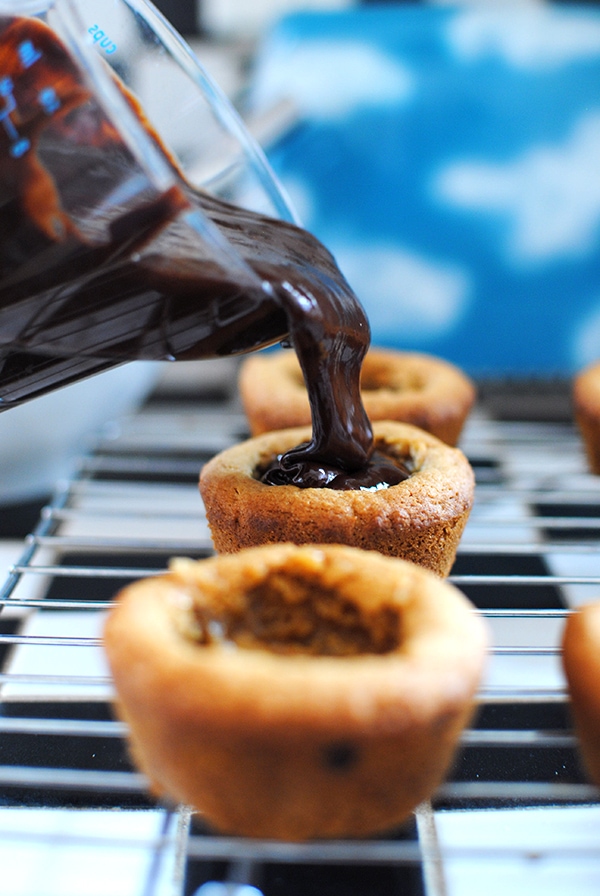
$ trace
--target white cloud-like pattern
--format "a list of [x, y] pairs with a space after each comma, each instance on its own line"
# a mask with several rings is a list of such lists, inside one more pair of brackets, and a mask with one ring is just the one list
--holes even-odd
[[561, 145], [540, 145], [531, 147], [520, 156], [504, 165], [473, 161], [459, 161], [446, 166], [435, 179], [433, 185], [434, 194], [446, 203], [492, 216], [502, 216], [508, 223], [505, 250], [510, 260], [520, 264], [543, 263], [554, 257], [580, 257], [595, 248], [600, 221], [600, 179], [598, 175], [598, 160], [600, 156], [600, 110], [580, 119], [569, 138]]
[[379, 338], [400, 339], [436, 337], [451, 329], [463, 312], [471, 291], [470, 279], [467, 273], [457, 267], [434, 261], [393, 245], [355, 243], [334, 244], [333, 239], [330, 244], [340, 268], [359, 297], [368, 314], [373, 332]]
[[457, 56], [469, 61], [492, 55], [499, 55], [516, 68], [534, 70], [550, 70], [577, 60], [597, 55], [600, 49], [600, 20], [597, 15], [580, 13], [575, 15], [567, 9], [550, 8], [545, 4], [508, 9], [503, 8], [471, 10], [461, 13], [452, 19], [448, 27], [447, 38]]
[[256, 74], [254, 98], [258, 105], [265, 105], [281, 97], [291, 98], [301, 114], [316, 119], [334, 120], [342, 118], [361, 106], [374, 106], [403, 102], [413, 94], [413, 80], [411, 74], [397, 61], [376, 47], [357, 40], [342, 42], [323, 39], [305, 42], [293, 48], [288, 45], [273, 48]]

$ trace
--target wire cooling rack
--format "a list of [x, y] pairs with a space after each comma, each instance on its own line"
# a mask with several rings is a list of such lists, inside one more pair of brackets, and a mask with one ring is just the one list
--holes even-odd
[[[487, 616], [493, 633], [493, 646], [475, 723], [463, 736], [460, 752], [448, 780], [404, 828], [371, 840], [287, 844], [216, 836], [187, 808], [157, 804], [147, 793], [145, 778], [131, 766], [125, 744], [126, 728], [111, 715], [112, 686], [101, 649], [102, 620], [115, 594], [126, 582], [162, 571], [171, 555], [206, 557], [213, 551], [197, 487], [199, 469], [210, 456], [246, 436], [246, 424], [234, 397], [217, 389], [217, 395], [156, 396], [139, 413], [108, 430], [44, 511], [0, 590], [0, 859], [3, 896], [138, 896], [217, 896], [223, 894], [278, 896], [393, 896], [456, 896], [513, 890], [513, 896], [570, 892], [582, 896], [600, 890], [600, 800], [579, 767], [560, 659], [560, 638], [566, 614], [580, 603], [600, 597], [600, 478], [588, 474], [579, 438], [567, 415], [554, 420], [500, 419], [507, 414], [481, 402], [467, 425], [461, 445], [477, 473], [476, 499], [451, 578]], [[544, 407], [557, 407], [546, 393]]]

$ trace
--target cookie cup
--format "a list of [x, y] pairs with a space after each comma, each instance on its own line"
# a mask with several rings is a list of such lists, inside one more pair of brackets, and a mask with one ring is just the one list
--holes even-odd
[[[361, 375], [361, 394], [364, 407], [371, 420], [393, 420], [410, 423], [430, 432], [448, 444], [456, 445], [476, 397], [476, 390], [472, 381], [456, 366], [440, 358], [424, 354], [372, 348], [364, 359]], [[310, 425], [311, 417], [308, 395], [299, 363], [293, 350], [251, 355], [242, 364], [239, 377], [239, 391], [252, 436], [279, 429]]]
[[487, 633], [480, 616], [456, 588], [414, 565], [345, 547], [277, 545], [199, 561], [176, 561], [168, 575], [132, 584], [121, 593], [105, 627], [105, 648], [114, 679], [118, 714], [127, 722], [133, 759], [147, 776], [154, 793], [196, 808], [214, 830], [237, 835], [292, 840], [369, 835], [398, 825], [439, 786], [451, 764], [461, 732], [472, 716], [486, 651]]
[[310, 438], [311, 428], [299, 428], [264, 434], [231, 447], [210, 460], [201, 471], [200, 488], [214, 545], [218, 552], [233, 552], [245, 547], [276, 542], [345, 544], [409, 560], [444, 576], [449, 573], [474, 500], [474, 474], [468, 461], [460, 450], [411, 425], [387, 421], [373, 423], [376, 450], [406, 462], [413, 471], [407, 480], [388, 488], [372, 491], [266, 485], [257, 477], [274, 458]]
[[574, 380], [573, 389], [573, 402], [575, 419], [581, 435], [590, 471], [595, 474], [600, 475], [600, 363], [592, 365], [579, 373]]
[[563, 665], [568, 684], [571, 712], [584, 766], [590, 778], [596, 785], [600, 786], [600, 601], [580, 607], [567, 617], [563, 634], [562, 653]]

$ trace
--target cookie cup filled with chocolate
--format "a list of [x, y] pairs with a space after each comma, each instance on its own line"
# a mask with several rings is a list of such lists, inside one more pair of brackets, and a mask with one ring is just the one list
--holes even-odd
[[378, 551], [386, 555], [407, 559], [446, 577], [450, 570], [474, 499], [474, 476], [471, 466], [462, 452], [414, 426], [388, 421], [377, 421], [373, 424], [375, 452], [404, 465], [409, 475], [404, 481], [390, 487], [367, 489], [301, 488], [294, 485], [267, 485], [261, 479], [262, 474], [277, 457], [310, 438], [311, 428], [296, 428], [264, 434], [231, 447], [212, 458], [201, 470], [200, 488], [214, 545], [218, 552], [232, 552], [255, 545], [285, 541], [295, 543], [337, 543]]
[[575, 378], [573, 385], [573, 402], [575, 419], [581, 435], [590, 471], [595, 474], [600, 475], [600, 362], [588, 367], [580, 372]]
[[116, 688], [118, 713], [128, 724], [132, 755], [156, 794], [196, 808], [215, 830], [237, 835], [294, 840], [368, 835], [398, 825], [437, 788], [449, 769], [461, 731], [471, 718], [486, 653], [487, 633], [480, 616], [457, 589], [413, 564], [342, 546], [298, 546], [281, 544], [198, 561], [173, 561], [169, 574], [133, 584], [122, 591], [105, 627], [105, 648]]
[[[456, 366], [440, 358], [420, 353], [378, 348], [370, 348], [362, 364], [360, 387], [363, 404], [370, 420], [393, 420], [410, 423], [430, 432], [448, 444], [456, 445], [476, 397], [475, 384]], [[253, 354], [242, 363], [239, 378], [240, 395], [252, 436], [274, 430], [311, 424], [311, 414], [307, 390], [297, 356], [292, 350]]]

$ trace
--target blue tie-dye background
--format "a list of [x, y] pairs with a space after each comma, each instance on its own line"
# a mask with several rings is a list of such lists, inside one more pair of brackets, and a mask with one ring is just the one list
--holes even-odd
[[371, 6], [335, 13], [299, 13], [280, 20], [259, 48], [252, 86], [252, 103], [261, 107], [285, 96], [293, 99], [300, 113], [300, 125], [268, 153], [304, 224], [330, 248], [368, 311], [374, 343], [441, 354], [477, 376], [520, 375], [568, 375], [600, 355], [600, 11], [587, 7], [528, 4], [481, 9], [403, 4]]

